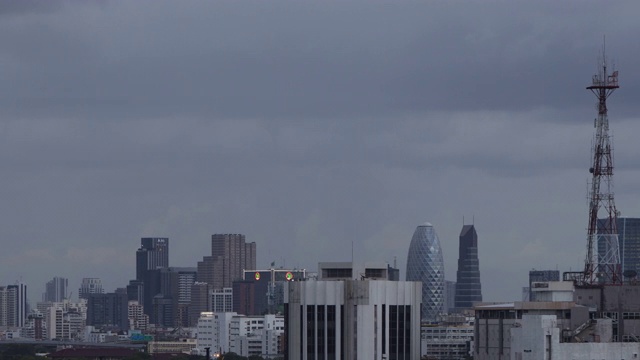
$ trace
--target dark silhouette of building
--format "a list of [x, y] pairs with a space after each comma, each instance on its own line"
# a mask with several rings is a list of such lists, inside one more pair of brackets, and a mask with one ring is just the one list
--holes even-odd
[[127, 294], [125, 289], [117, 289], [114, 293], [98, 294], [91, 294], [88, 296], [87, 309], [87, 325], [99, 327], [113, 327], [123, 331], [129, 329], [128, 312], [128, 301]]
[[45, 288], [45, 292], [43, 295], [43, 301], [48, 302], [61, 302], [67, 298], [68, 279], [61, 277], [55, 277], [46, 283]]
[[459, 253], [457, 275], [455, 290], [455, 305], [456, 311], [473, 308], [474, 302], [482, 302], [482, 297], [478, 253], [478, 240], [476, 231], [474, 225], [463, 225], [459, 238]]
[[219, 290], [232, 287], [233, 281], [242, 279], [244, 269], [256, 269], [256, 242], [246, 243], [245, 235], [239, 234], [213, 234], [211, 244], [211, 256], [205, 256], [202, 261], [198, 263], [198, 271], [197, 280], [200, 282], [206, 282], [214, 289]]
[[155, 321], [153, 307], [153, 303], [155, 296], [161, 293], [161, 288], [160, 269], [164, 269], [169, 267], [169, 238], [149, 237], [151, 238], [141, 238], [141, 246], [136, 252], [136, 281], [132, 280], [127, 288], [127, 292], [129, 300], [136, 300], [143, 305], [143, 310], [145, 314], [149, 316], [151, 324]]
[[169, 238], [141, 238], [141, 246], [136, 253], [136, 280], [144, 280], [144, 273], [148, 270], [153, 270], [159, 268], [164, 268], [169, 267]]

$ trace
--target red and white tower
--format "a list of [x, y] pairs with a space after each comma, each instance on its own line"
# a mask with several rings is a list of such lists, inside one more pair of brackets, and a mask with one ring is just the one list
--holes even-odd
[[[617, 212], [612, 189], [613, 169], [613, 151], [609, 134], [609, 126], [606, 102], [607, 98], [618, 88], [618, 71], [614, 71], [609, 75], [603, 51], [603, 63], [599, 73], [593, 76], [592, 85], [587, 87], [597, 98], [598, 116], [595, 120], [594, 126], [596, 130], [592, 152], [593, 163], [589, 170], [592, 175], [589, 197], [589, 217], [587, 241], [587, 254], [585, 262], [584, 279], [585, 284], [622, 284], [622, 278], [617, 226]], [[598, 214], [602, 208], [601, 218]]]

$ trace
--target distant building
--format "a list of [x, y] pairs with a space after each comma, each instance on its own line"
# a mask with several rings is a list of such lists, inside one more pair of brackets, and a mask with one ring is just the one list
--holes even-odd
[[68, 279], [61, 277], [55, 277], [45, 284], [45, 291], [43, 295], [43, 301], [48, 302], [61, 302], [67, 298]]
[[218, 290], [211, 289], [209, 296], [210, 303], [208, 307], [212, 312], [232, 312], [233, 306], [233, 292], [232, 288], [226, 288]]
[[535, 294], [531, 290], [534, 282], [539, 282], [560, 281], [560, 274], [559, 270], [530, 270], [529, 273], [529, 301], [536, 301]]
[[431, 359], [454, 360], [462, 360], [470, 358], [474, 335], [474, 328], [473, 324], [464, 323], [456, 324], [441, 323], [437, 325], [431, 324], [421, 327], [421, 355]]
[[83, 278], [81, 284], [78, 295], [82, 299], [88, 299], [89, 295], [94, 294], [104, 294], [104, 288], [103, 290], [101, 279], [97, 278]]
[[417, 227], [411, 240], [408, 253], [406, 279], [408, 281], [418, 281], [422, 283], [422, 316], [423, 320], [432, 321], [436, 321], [438, 316], [445, 312], [444, 263], [440, 242], [433, 226], [429, 222]]
[[[617, 224], [619, 249], [621, 264], [623, 275], [626, 273], [625, 279], [635, 279], [640, 272], [640, 218], [622, 217], [617, 217]], [[598, 226], [602, 226], [606, 219], [599, 219]]]
[[455, 301], [456, 286], [456, 282], [447, 280], [445, 280], [445, 306], [444, 308], [447, 313], [452, 313], [456, 312]]
[[189, 316], [189, 326], [196, 326], [201, 313], [210, 311], [210, 295], [212, 288], [208, 283], [202, 282], [195, 282], [191, 288], [191, 301], [188, 312]]
[[238, 281], [234, 281], [233, 295], [234, 303], [233, 311], [245, 315], [258, 315], [282, 313], [284, 308], [284, 283], [291, 281], [304, 281], [306, 278], [306, 269], [281, 269], [254, 270], [248, 269], [243, 271], [243, 280]]
[[152, 323], [158, 322], [154, 316], [154, 299], [158, 294], [162, 294], [161, 285], [162, 278], [159, 270], [169, 268], [169, 239], [164, 237], [147, 237], [141, 239], [141, 246], [136, 252], [136, 277], [135, 281], [131, 281], [127, 288], [128, 300], [135, 300], [140, 302], [143, 306], [144, 313], [149, 316]]
[[152, 270], [169, 267], [169, 238], [141, 238], [141, 247], [136, 252], [136, 280], [144, 280], [144, 275], [147, 270]]
[[475, 303], [482, 302], [482, 297], [478, 253], [478, 237], [474, 225], [464, 225], [459, 236], [459, 252], [455, 298], [455, 308], [459, 311], [466, 309], [471, 309]]
[[245, 269], [256, 269], [256, 242], [247, 243], [245, 235], [239, 234], [213, 234], [211, 242], [211, 256], [205, 256], [201, 262], [198, 262], [197, 271], [197, 282], [207, 282], [214, 289], [232, 288], [234, 281], [242, 279], [242, 271]]
[[128, 302], [126, 290], [122, 289], [118, 289], [115, 293], [99, 294], [92, 294], [88, 296], [87, 311], [87, 325], [98, 327], [111, 327], [126, 331], [129, 327], [129, 315]]
[[7, 292], [6, 309], [7, 326], [12, 327], [20, 328], [26, 325], [28, 311], [27, 294], [27, 285], [23, 283], [19, 282], [14, 285], [9, 285], [5, 288]]

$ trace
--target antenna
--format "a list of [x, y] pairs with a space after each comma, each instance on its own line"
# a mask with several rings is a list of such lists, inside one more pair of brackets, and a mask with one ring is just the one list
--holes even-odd
[[[609, 125], [606, 100], [618, 87], [618, 71], [608, 72], [606, 58], [606, 38], [603, 34], [602, 61], [602, 67], [592, 78], [592, 85], [587, 87], [597, 98], [598, 116], [595, 121], [596, 132], [594, 136], [592, 148], [592, 165], [589, 170], [591, 177], [589, 193], [588, 214], [587, 252], [584, 271], [580, 280], [586, 284], [622, 284], [622, 278], [618, 239], [617, 222], [618, 213], [615, 206], [613, 188], [613, 149], [609, 132]], [[604, 218], [599, 219], [599, 209], [604, 211]]]

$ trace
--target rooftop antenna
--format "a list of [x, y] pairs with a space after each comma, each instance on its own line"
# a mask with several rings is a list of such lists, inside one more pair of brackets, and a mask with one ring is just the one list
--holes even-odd
[[[587, 252], [582, 280], [586, 284], [622, 284], [622, 276], [618, 241], [617, 220], [618, 213], [615, 206], [613, 188], [613, 148], [610, 140], [606, 100], [619, 87], [618, 80], [618, 70], [608, 74], [606, 55], [606, 38], [603, 34], [602, 62], [597, 74], [592, 77], [592, 84], [587, 87], [597, 98], [598, 116], [595, 121], [596, 132], [594, 136], [592, 152], [592, 165], [589, 171], [592, 175], [589, 192], [589, 207], [587, 243]], [[599, 221], [599, 211], [602, 207], [605, 216]]]

